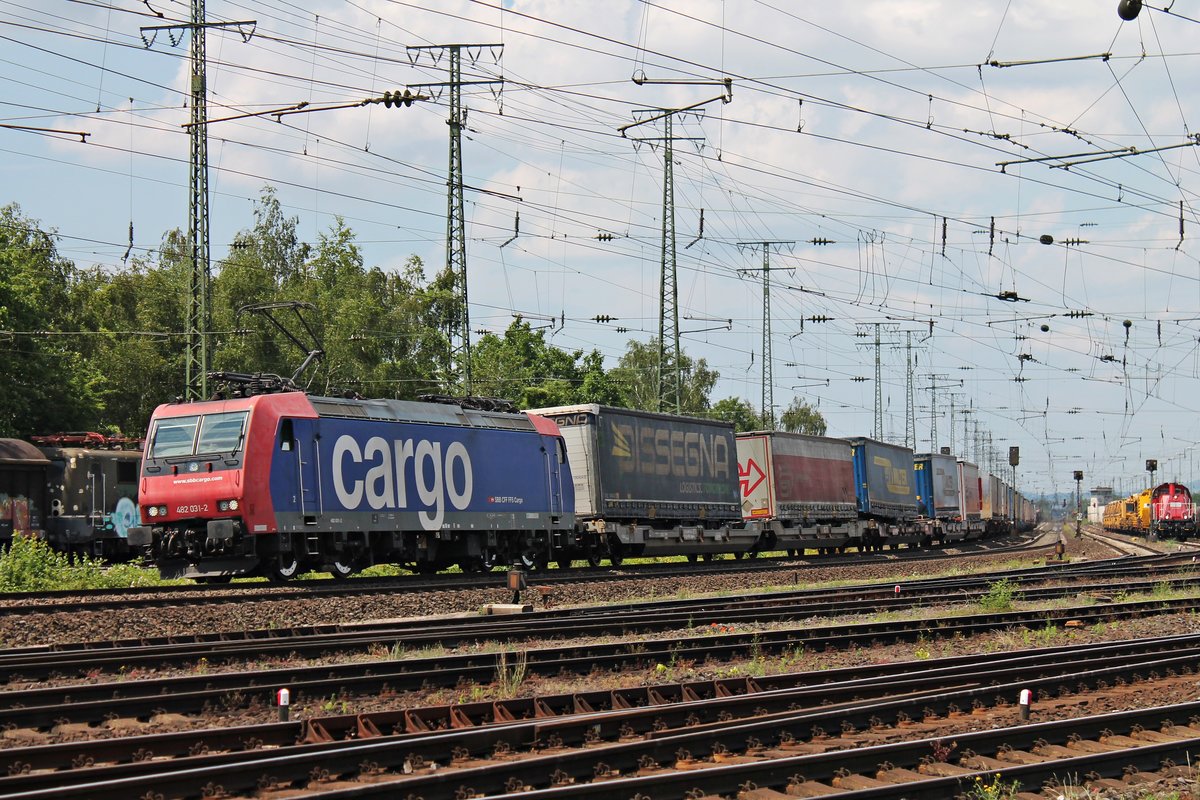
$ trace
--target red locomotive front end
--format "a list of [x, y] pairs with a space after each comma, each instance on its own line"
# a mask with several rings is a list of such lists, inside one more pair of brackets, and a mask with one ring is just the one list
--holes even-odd
[[[317, 415], [302, 392], [287, 393], [161, 406], [153, 413], [144, 451], [138, 495], [142, 525], [129, 531], [130, 547], [149, 547], [164, 575], [216, 579], [253, 571], [262, 559], [254, 534], [274, 533], [276, 527], [269, 486], [273, 436], [280, 417], [313, 417]], [[203, 571], [194, 567], [203, 561]]]
[[1151, 514], [1155, 531], [1159, 536], [1184, 539], [1194, 535], [1196, 528], [1195, 509], [1190, 492], [1187, 486], [1177, 483], [1164, 483], [1154, 489], [1151, 501]]

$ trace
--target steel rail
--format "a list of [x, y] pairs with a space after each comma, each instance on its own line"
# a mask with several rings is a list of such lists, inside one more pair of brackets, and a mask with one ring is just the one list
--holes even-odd
[[[311, 656], [352, 647], [364, 648], [404, 642], [406, 647], [434, 646], [451, 647], [483, 639], [508, 642], [537, 637], [626, 635], [701, 626], [775, 622], [843, 614], [902, 610], [932, 604], [972, 602], [983, 596], [994, 582], [992, 575], [967, 578], [937, 579], [892, 584], [772, 593], [746, 598], [700, 598], [545, 611], [510, 617], [468, 617], [419, 619], [404, 621], [255, 631], [229, 638], [217, 635], [147, 644], [128, 642], [45, 649], [26, 649], [0, 653], [0, 681], [36, 680], [109, 670], [190, 665], [204, 659], [209, 667], [215, 662], [278, 656]], [[1200, 585], [1200, 576], [1171, 577], [1163, 572], [1142, 573], [1135, 569], [1118, 582], [1021, 589], [1023, 599], [1035, 602], [1088, 592], [1130, 593], [1168, 583], [1173, 589]], [[1045, 573], [1015, 576], [1019, 582], [1047, 579]], [[1138, 582], [1130, 578], [1140, 574], [1155, 574], [1160, 580]], [[1052, 574], [1059, 580], [1073, 576], [1066, 571]], [[1081, 573], [1094, 579], [1101, 573]]]
[[[383, 577], [354, 577], [348, 580], [321, 578], [295, 581], [285, 586], [264, 583], [151, 586], [147, 587], [0, 593], [0, 608], [6, 615], [169, 607], [185, 600], [194, 604], [227, 604], [252, 600], [275, 601], [363, 595], [387, 591], [414, 594], [433, 591], [487, 589], [503, 589], [506, 584], [505, 572], [442, 575], [433, 580], [423, 575]], [[965, 551], [949, 554], [939, 548], [828, 556], [751, 558], [713, 563], [675, 563], [627, 564], [620, 567], [555, 569], [529, 573], [537, 585], [566, 585], [618, 578], [624, 580], [659, 579], [675, 577], [715, 576], [748, 572], [878, 564], [1001, 554], [1051, 546], [1033, 546], [1033, 538], [1011, 545], [989, 546], [989, 542], [956, 543], [955, 549], [974, 544]], [[75, 602], [45, 603], [50, 600], [81, 597]], [[30, 605], [7, 604], [27, 601]]]
[[1075, 663], [1120, 663], [1121, 659], [1184, 654], [1200, 649], [1199, 634], [951, 657], [932, 660], [867, 665], [814, 672], [690, 681], [682, 683], [453, 704], [402, 710], [313, 718], [302, 721], [111, 738], [0, 750], [0, 774], [14, 775], [31, 771], [62, 770], [97, 762], [137, 761], [139, 754], [177, 758], [200, 752], [241, 749], [249, 746], [279, 748], [308, 740], [327, 741], [488, 725], [500, 722], [649, 707], [725, 698], [734, 706], [740, 697], [757, 704], [759, 697], [778, 697], [783, 692], [812, 689], [821, 693], [821, 700], [836, 700], [845, 689], [860, 693], [883, 685], [889, 692], [908, 681], [918, 681], [916, 688], [953, 683], [994, 681], [998, 671], [1070, 670]]
[[[824, 730], [851, 732], [916, 718], [942, 717], [973, 704], [984, 706], [1026, 687], [1053, 696], [1065, 680], [1091, 686], [1105, 681], [1138, 680], [1155, 670], [1192, 669], [1194, 650], [1164, 658], [1142, 655], [1131, 663], [1129, 656], [1092, 659], [1101, 648], [1081, 648], [1078, 657], [1090, 668], [1081, 671], [1055, 654], [1010, 659], [1006, 669], [932, 670], [932, 681], [949, 680], [931, 691], [914, 691], [929, 675], [914, 674], [897, 686], [906, 695], [882, 700], [871, 688], [889, 694], [888, 677], [847, 682], [840, 686], [803, 686], [790, 690], [601, 713], [585, 713], [566, 719], [536, 719], [485, 727], [263, 751], [193, 757], [177, 762], [146, 762], [82, 770], [69, 774], [15, 776], [0, 780], [2, 796], [44, 797], [71, 787], [82, 797], [120, 797], [132, 787], [170, 797], [192, 797], [207, 791], [237, 792], [274, 783], [290, 784], [313, 771], [332, 776], [357, 775], [366, 764], [402, 772], [433, 771], [331, 793], [330, 797], [394, 796], [395, 791], [425, 798], [454, 797], [469, 792], [500, 793], [516, 786], [539, 789], [554, 780], [569, 781], [582, 798], [625, 787], [626, 781], [651, 790], [649, 796], [683, 793], [668, 775], [589, 782], [594, 775], [619, 774], [722, 752], [750, 752], [772, 741], [786, 742], [825, 736]], [[789, 762], [782, 781], [797, 773], [790, 758], [745, 764], [739, 774], [744, 789], [748, 774], [760, 782], [773, 763]], [[450, 760], [490, 759], [500, 749], [510, 752], [533, 750], [533, 757], [455, 768]], [[809, 768], [802, 773], [812, 780], [812, 765], [834, 759], [845, 770], [845, 755], [796, 757]], [[1148, 712], [1124, 712], [1127, 718], [1161, 723], [1161, 708]], [[728, 768], [708, 767], [679, 780], [694, 782], [701, 773], [709, 791], [708, 772]], [[922, 746], [896, 745], [892, 752], [907, 747], [919, 756], [932, 752], [928, 743]], [[1072, 720], [1031, 727], [1077, 727], [1087, 724]], [[954, 737], [980, 742], [993, 731]], [[1200, 711], [1200, 704], [1192, 703], [1183, 719]], [[593, 745], [604, 740], [622, 742], [598, 748]], [[833, 705], [818, 706], [823, 692]], [[874, 769], [879, 762], [867, 760], [865, 768]], [[836, 775], [834, 767], [819, 772]]]
[[912, 642], [939, 636], [968, 636], [1014, 627], [1043, 627], [1073, 620], [1082, 625], [1195, 609], [1194, 599], [1147, 601], [1096, 606], [885, 622], [682, 638], [678, 641], [646, 640], [630, 643], [581, 645], [510, 652], [459, 655], [404, 661], [379, 661], [246, 672], [206, 674], [160, 679], [48, 687], [0, 693], [0, 727], [48, 728], [61, 723], [96, 723], [113, 716], [144, 717], [162, 712], [199, 713], [208, 708], [243, 708], [252, 703], [266, 704], [277, 687], [289, 687], [294, 701], [313, 701], [336, 694], [391, 693], [428, 687], [451, 687], [462, 682], [491, 683], [506, 665], [522, 663], [528, 675], [587, 674], [598, 669], [629, 671], [681, 659], [700, 662], [792, 651], [819, 645], [829, 648], [871, 646], [886, 642]]

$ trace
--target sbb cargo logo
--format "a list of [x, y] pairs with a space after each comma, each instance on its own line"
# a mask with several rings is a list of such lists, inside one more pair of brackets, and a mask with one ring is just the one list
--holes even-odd
[[[361, 447], [352, 435], [341, 435], [332, 449], [332, 476], [335, 493], [344, 507], [351, 510], [359, 508], [363, 501], [373, 510], [405, 510], [409, 509], [408, 488], [410, 477], [419, 501], [425, 508], [417, 515], [424, 530], [439, 530], [443, 524], [447, 502], [457, 510], [465, 510], [470, 503], [473, 491], [473, 469], [467, 449], [461, 442], [451, 442], [443, 452], [442, 443], [425, 440], [394, 440], [390, 442], [381, 437], [372, 437]], [[364, 473], [359, 465], [369, 466]]]

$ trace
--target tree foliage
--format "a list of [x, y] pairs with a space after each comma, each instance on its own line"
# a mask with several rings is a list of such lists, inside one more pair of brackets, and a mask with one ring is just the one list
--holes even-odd
[[[621, 406], [634, 409], [671, 412], [675, 409], [660, 407], [659, 366], [659, 339], [655, 336], [646, 342], [630, 341], [617, 366], [608, 373], [620, 388]], [[687, 415], [705, 415], [710, 409], [710, 395], [719, 377], [719, 373], [709, 368], [705, 359], [694, 360], [681, 350], [680, 357], [680, 413]], [[665, 363], [662, 371], [669, 375], [673, 368], [673, 363]]]
[[602, 356], [596, 349], [585, 355], [582, 350], [567, 351], [556, 348], [546, 341], [546, 330], [533, 328], [528, 322], [518, 318], [511, 324], [502, 337], [491, 333], [484, 334], [473, 346], [471, 359], [473, 390], [476, 394], [510, 399], [523, 409], [575, 404], [585, 402], [612, 404], [620, 402], [619, 392], [604, 370]]
[[[54, 236], [13, 206], [0, 208], [0, 350], [15, 381], [0, 382], [0, 437], [72, 430], [96, 430], [141, 435], [154, 408], [183, 394], [191, 261], [184, 231], [167, 231], [155, 253], [135, 257], [122, 267], [77, 266], [59, 254]], [[300, 240], [298, 218], [286, 214], [274, 191], [267, 187], [254, 207], [252, 225], [237, 234], [227, 255], [212, 267], [209, 344], [212, 370], [291, 375], [307, 355], [284, 333], [246, 305], [299, 301], [312, 336], [286, 310], [276, 317], [306, 347], [321, 346], [325, 357], [300, 380], [317, 393], [357, 392], [365, 396], [410, 399], [425, 393], [455, 391], [447, 373], [450, 325], [461, 312], [452, 276], [443, 269], [429, 278], [415, 255], [397, 269], [368, 265], [354, 233], [340, 217], [311, 244]], [[611, 370], [598, 350], [556, 348], [548, 332], [517, 318], [502, 334], [486, 333], [473, 344], [471, 357], [472, 393], [507, 398], [525, 408], [593, 402], [649, 410], [660, 409], [658, 340], [634, 341]], [[742, 430], [762, 426], [750, 404], [732, 397], [713, 406], [709, 398], [719, 374], [704, 361], [681, 354], [681, 412], [732, 419]]]
[[74, 290], [77, 277], [72, 264], [59, 255], [53, 235], [43, 232], [35, 221], [25, 218], [16, 204], [0, 208], [0, 332], [0, 353], [9, 379], [0, 381], [0, 436], [13, 436], [76, 428], [96, 417], [102, 406], [102, 380], [96, 364], [85, 357], [75, 323], [78, 313], [78, 296]]
[[795, 397], [780, 417], [780, 429], [789, 432], [820, 436], [826, 435], [827, 427], [826, 421], [820, 412], [799, 397]]
[[740, 432], [761, 430], [765, 427], [761, 416], [749, 401], [739, 397], [728, 397], [717, 402], [712, 406], [711, 415], [715, 418], [734, 423], [736, 431]]

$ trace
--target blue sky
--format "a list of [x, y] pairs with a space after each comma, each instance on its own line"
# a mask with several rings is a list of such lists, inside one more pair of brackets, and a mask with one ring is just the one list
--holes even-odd
[[[914, 342], [917, 450], [929, 450], [934, 407], [939, 445], [949, 445], [952, 401], [955, 452], [987, 462], [975, 447], [977, 427], [1000, 450], [1022, 448], [1018, 484], [1029, 493], [1073, 488], [1071, 470], [1128, 490], [1145, 480], [1144, 460], [1158, 458], [1162, 476], [1191, 480], [1200, 440], [1196, 394], [1200, 373], [1200, 228], [1191, 187], [1200, 163], [1194, 135], [1200, 1], [1176, 0], [1170, 14], [1148, 8], [1132, 23], [1118, 19], [1115, 0], [957, 2], [882, 0], [852, 4], [755, 2], [412, 2], [207, 2], [209, 21], [257, 23], [208, 33], [210, 119], [293, 106], [352, 103], [394, 89], [446, 81], [445, 63], [406, 48], [451, 43], [503, 44], [463, 63], [467, 80], [505, 82], [467, 88], [468, 128], [464, 140], [472, 328], [499, 332], [521, 313], [566, 349], [598, 347], [613, 364], [630, 340], [651, 337], [657, 326], [663, 162], [653, 123], [621, 132], [639, 109], [703, 104], [703, 115], [676, 120], [674, 163], [680, 313], [685, 349], [722, 373], [714, 399], [736, 395], [760, 403], [762, 352], [761, 254], [742, 243], [779, 241], [771, 253], [774, 400], [781, 409], [796, 395], [820, 407], [834, 436], [870, 434], [874, 421], [874, 368], [873, 323], [884, 323], [882, 361], [885, 435], [904, 440], [907, 340]], [[59, 233], [62, 253], [80, 264], [122, 270], [132, 221], [134, 252], [151, 255], [166, 230], [187, 225], [187, 43], [160, 32], [147, 48], [138, 28], [185, 20], [190, 4], [173, 0], [0, 0], [0, 124], [88, 132], [87, 140], [0, 127], [0, 197]], [[433, 270], [445, 263], [446, 96], [430, 88], [431, 100], [395, 110], [377, 106], [212, 123], [209, 143], [213, 258], [219, 261], [268, 184], [311, 242], [340, 215], [355, 232], [367, 263], [393, 269], [415, 253]], [[732, 78], [732, 101], [719, 101], [725, 77]]]

